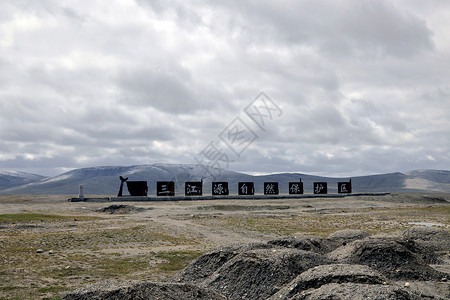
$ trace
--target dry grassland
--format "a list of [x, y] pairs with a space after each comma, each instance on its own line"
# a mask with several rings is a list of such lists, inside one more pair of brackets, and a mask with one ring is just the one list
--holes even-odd
[[[395, 194], [382, 196], [363, 196], [334, 199], [321, 198], [268, 200], [239, 200], [234, 199], [215, 201], [139, 202], [123, 203], [134, 208], [144, 208], [127, 213], [106, 213], [98, 210], [114, 203], [67, 202], [65, 196], [0, 196], [0, 279], [0, 299], [58, 299], [66, 293], [83, 286], [105, 280], [163, 281], [169, 279], [196, 257], [222, 244], [262, 241], [289, 235], [310, 234], [325, 236], [342, 229], [361, 229], [373, 234], [403, 230], [421, 222], [440, 224], [443, 228], [450, 229], [450, 195]], [[41, 248], [44, 253], [36, 253]]]

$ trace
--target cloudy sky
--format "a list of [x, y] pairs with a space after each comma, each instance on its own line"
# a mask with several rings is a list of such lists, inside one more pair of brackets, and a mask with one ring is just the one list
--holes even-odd
[[0, 170], [16, 170], [48, 175], [56, 175], [75, 168], [105, 165], [125, 165], [163, 163], [192, 163], [254, 173], [295, 172], [336, 176], [349, 176], [421, 169], [450, 169], [450, 2], [446, 0], [343, 0], [274, 1], [262, 0], [185, 1], [181, 0], [15, 0], [0, 2]]

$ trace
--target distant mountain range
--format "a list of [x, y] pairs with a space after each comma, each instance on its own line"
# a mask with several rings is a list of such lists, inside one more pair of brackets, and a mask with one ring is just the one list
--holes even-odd
[[38, 182], [47, 178], [47, 177], [35, 174], [28, 173], [24, 172], [12, 171], [1, 172], [0, 170], [0, 192], [3, 190], [8, 188], [22, 186], [31, 183]]
[[[256, 176], [220, 169], [210, 169], [206, 171], [204, 167], [198, 165], [176, 164], [154, 164], [150, 165], [122, 166], [106, 166], [76, 169], [51, 178], [39, 175], [22, 172], [0, 172], [0, 194], [5, 195], [21, 194], [40, 195], [78, 195], [79, 185], [83, 184], [85, 195], [108, 195], [113, 196], [117, 195], [120, 185], [119, 176], [128, 177], [130, 181], [147, 181], [149, 187], [148, 196], [156, 196], [156, 181], [175, 181], [176, 195], [184, 195], [184, 181], [199, 181], [203, 179], [204, 195], [211, 195], [211, 181], [224, 181], [229, 183], [230, 194], [237, 194], [237, 184], [244, 181], [255, 182], [255, 193], [263, 193], [264, 182], [279, 182], [280, 194], [288, 194], [288, 182], [303, 180], [305, 194], [313, 194], [313, 182], [323, 181], [328, 183], [328, 193], [337, 193], [337, 182], [350, 180], [347, 178], [337, 178], [323, 177], [297, 173], [284, 173]], [[404, 173], [399, 172], [375, 175], [352, 177], [353, 193], [376, 192], [427, 192], [450, 193], [450, 171], [442, 170], [417, 170]], [[129, 193], [124, 185], [124, 196]]]

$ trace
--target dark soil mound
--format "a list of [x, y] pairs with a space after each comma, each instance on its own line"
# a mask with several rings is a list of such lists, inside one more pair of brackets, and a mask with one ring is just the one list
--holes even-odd
[[204, 280], [224, 264], [232, 258], [238, 254], [239, 247], [235, 246], [224, 246], [226, 247], [221, 247], [201, 256], [188, 265], [185, 269], [179, 272], [174, 278], [175, 281], [184, 282], [194, 283], [196, 284], [200, 283]]
[[428, 264], [438, 264], [442, 262], [440, 255], [427, 245], [423, 243], [420, 242], [420, 240], [416, 240], [400, 238], [398, 242], [402, 244], [406, 247], [413, 253], [414, 253]]
[[293, 236], [291, 237], [285, 237], [269, 241], [268, 244], [281, 247], [289, 248], [293, 248], [306, 251], [310, 251], [318, 253], [324, 254], [331, 251], [332, 249], [327, 241], [327, 239], [319, 237], [313, 236]]
[[386, 283], [388, 280], [381, 274], [364, 265], [335, 264], [333, 265], [323, 265], [312, 268], [304, 272], [295, 278], [292, 282], [287, 285], [270, 299], [292, 299], [304, 291], [311, 289], [317, 289], [324, 285], [332, 283], [336, 283], [340, 284], [345, 283], [380, 284]]
[[342, 284], [333, 283], [324, 285], [317, 289], [312, 289], [304, 292], [291, 298], [277, 298], [280, 299], [305, 300], [365, 300], [369, 299], [386, 300], [408, 300], [431, 299], [437, 299], [433, 297], [427, 297], [425, 298], [418, 296], [398, 287], [385, 285], [377, 285], [353, 283], [344, 283]]
[[77, 292], [66, 295], [62, 300], [80, 300], [84, 299], [95, 300], [130, 300], [134, 299], [138, 300], [149, 299], [167, 299], [180, 300], [178, 299], [189, 300], [193, 299], [200, 300], [202, 299], [207, 300], [224, 300], [224, 297], [212, 291], [188, 284], [162, 283], [141, 283], [135, 285], [113, 289], [103, 290], [94, 290], [82, 292]]
[[337, 249], [329, 254], [329, 257], [340, 263], [359, 264], [366, 265], [380, 272], [389, 278], [398, 280], [402, 279], [417, 280], [435, 280], [446, 276], [445, 275], [433, 269], [422, 259], [418, 253], [413, 253], [414, 249], [410, 245], [414, 242], [408, 241], [404, 241], [393, 238], [367, 238], [363, 240], [358, 240]]
[[370, 236], [371, 235], [367, 232], [360, 230], [342, 230], [336, 232], [329, 236], [327, 240], [331, 243], [329, 244], [335, 246], [335, 248], [342, 246], [344, 246], [356, 240], [360, 240]]
[[293, 249], [268, 249], [266, 250], [254, 250], [241, 253], [227, 262], [200, 285], [200, 286], [211, 288], [225, 295], [231, 299], [264, 299], [277, 292], [283, 286], [288, 283], [300, 274], [310, 268], [318, 265], [331, 263], [331, 261], [322, 255], [316, 253]]
[[403, 236], [408, 239], [412, 239], [427, 248], [431, 251], [450, 251], [450, 234], [447, 230], [439, 228], [428, 226], [415, 226], [417, 227], [412, 227], [403, 232]]
[[371, 235], [365, 231], [359, 230], [342, 230], [334, 233], [327, 238], [323, 238], [315, 236], [297, 236], [285, 237], [269, 241], [268, 244], [274, 245], [287, 248], [292, 248], [324, 254], [330, 252], [343, 245], [353, 242], [353, 241], [363, 239]]
[[[243, 245], [232, 245], [218, 248], [198, 258], [174, 277], [175, 283], [148, 283], [132, 284], [120, 287], [116, 284], [110, 284], [70, 294], [63, 298], [67, 300], [86, 299], [250, 299], [378, 299], [448, 299], [447, 281], [448, 274], [442, 273], [428, 266], [439, 261], [439, 257], [435, 251], [446, 253], [449, 249], [449, 233], [441, 229], [429, 227], [414, 227], [394, 236], [371, 236], [366, 232], [358, 230], [339, 231], [326, 238], [311, 236], [284, 237], [264, 243], [254, 243]], [[114, 205], [104, 209], [106, 213], [110, 208], [115, 212], [131, 208], [127, 206]], [[404, 287], [406, 280], [409, 287]]]
[[228, 261], [237, 255], [242, 252], [253, 250], [274, 248], [275, 246], [264, 243], [251, 243], [246, 245], [232, 245], [221, 247], [201, 256], [192, 262], [183, 270], [178, 273], [173, 279], [177, 282], [184, 282], [198, 284], [205, 280]]
[[140, 212], [146, 210], [145, 208], [141, 208], [127, 205], [120, 204], [122, 205], [110, 205], [110, 206], [98, 209], [97, 211], [100, 212], [112, 214], [124, 214]]

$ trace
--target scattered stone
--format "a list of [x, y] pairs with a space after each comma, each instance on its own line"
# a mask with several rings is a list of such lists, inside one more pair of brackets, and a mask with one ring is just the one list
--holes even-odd
[[405, 280], [400, 282], [395, 282], [395, 285], [406, 290], [411, 293], [421, 296], [421, 299], [450, 299], [450, 283], [445, 283], [438, 281], [406, 281], [410, 284], [407, 286], [405, 286]]

